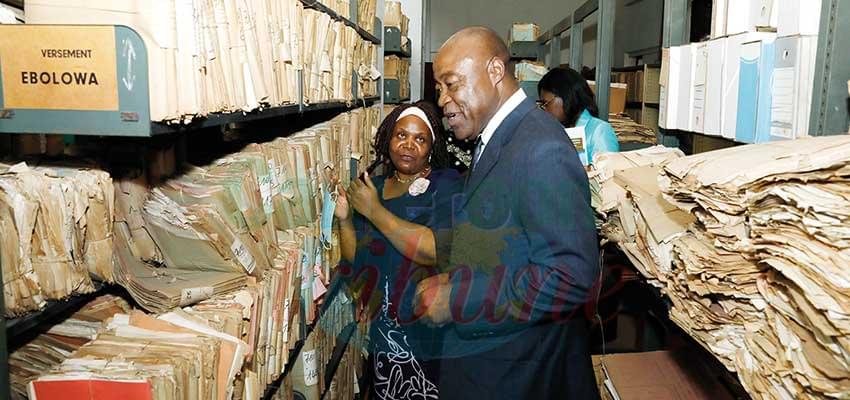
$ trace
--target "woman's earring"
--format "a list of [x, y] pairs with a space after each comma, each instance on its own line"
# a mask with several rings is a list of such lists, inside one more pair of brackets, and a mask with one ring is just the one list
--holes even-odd
[[429, 154], [428, 161], [430, 163], [432, 158], [432, 154]]

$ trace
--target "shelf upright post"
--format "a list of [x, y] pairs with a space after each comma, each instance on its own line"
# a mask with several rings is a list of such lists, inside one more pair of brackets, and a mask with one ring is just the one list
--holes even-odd
[[850, 48], [841, 40], [850, 37], [850, 2], [839, 0], [825, 0], [822, 5], [813, 91], [809, 129], [810, 135], [817, 136], [829, 135], [846, 133], [850, 124], [850, 106], [845, 85], [850, 79], [850, 64], [846, 60], [850, 59]]
[[556, 35], [553, 33], [550, 45], [550, 69], [559, 67], [561, 62], [560, 58], [561, 54], [561, 35], [560, 33]]
[[616, 16], [616, 0], [599, 0], [597, 31], [597, 58], [596, 81], [596, 91], [597, 105], [599, 109], [599, 117], [607, 122], [609, 113], [610, 84], [611, 78], [611, 69], [613, 58], [614, 27]]
[[664, 0], [663, 30], [662, 45], [665, 48], [676, 46], [683, 45], [689, 42], [689, 8], [688, 6], [689, 0]]
[[583, 29], [584, 25], [583, 20], [577, 20], [575, 13], [573, 17], [570, 36], [570, 57], [569, 64], [571, 68], [579, 72], [581, 72], [583, 64]]
[[[689, 0], [664, 0], [663, 28], [662, 35], [662, 48], [668, 48], [674, 46], [684, 45], [689, 42], [689, 14]], [[680, 147], [679, 138], [670, 132], [660, 128], [657, 135], [657, 143], [670, 147]]]
[[303, 71], [303, 67], [302, 69], [296, 70], [297, 90], [298, 103], [298, 107], [299, 113], [303, 113], [305, 108], [304, 95], [304, 86]]

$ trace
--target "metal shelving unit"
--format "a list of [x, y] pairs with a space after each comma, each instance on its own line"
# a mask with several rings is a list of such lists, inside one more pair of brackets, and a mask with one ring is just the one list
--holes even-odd
[[614, 26], [616, 19], [616, 0], [589, 0], [576, 9], [572, 15], [568, 16], [540, 36], [537, 43], [542, 60], [547, 53], [550, 57], [549, 68], [560, 66], [561, 41], [563, 34], [569, 30], [570, 50], [570, 64], [581, 68], [583, 56], [583, 31], [587, 18], [597, 12], [597, 40], [596, 95], [600, 117], [606, 120], [608, 119], [612, 62], [613, 57]]
[[[809, 127], [809, 136], [821, 136], [847, 133], [850, 122], [850, 105], [848, 105], [847, 84], [850, 79], [850, 49], [840, 41], [850, 36], [850, 0], [823, 0], [822, 4], [815, 71]], [[691, 0], [665, 0], [662, 43], [663, 48], [688, 44], [690, 38]], [[712, 141], [720, 138], [693, 132], [660, 129], [659, 142], [676, 148], [682, 142]], [[736, 145], [741, 143], [725, 140]]]
[[[166, 124], [150, 120], [146, 57], [140, 56], [133, 61], [118, 60], [117, 73], [118, 81], [130, 68], [137, 74], [135, 90], [119, 90], [120, 111], [111, 112], [105, 111], [21, 110], [4, 109], [2, 96], [0, 96], [0, 134], [31, 133], [150, 138], [154, 136], [188, 132], [206, 128], [258, 121], [287, 116], [334, 110], [342, 111], [381, 103], [381, 96], [358, 98], [356, 70], [351, 90], [356, 100], [350, 102], [335, 101], [322, 103], [308, 104], [303, 101], [303, 90], [299, 90], [299, 103], [261, 109], [246, 113], [214, 113], [187, 124]], [[0, 331], [0, 399], [10, 399], [10, 386], [8, 366], [8, 340], [28, 334], [47, 323], [74, 312], [98, 295], [104, 293], [110, 286], [96, 284], [96, 292], [59, 301], [51, 301], [43, 310], [12, 319], [5, 319], [4, 327]], [[375, 31], [370, 33], [351, 20], [335, 12], [319, 2], [311, 0], [301, 0], [305, 7], [316, 9], [353, 28], [366, 40], [381, 46], [381, 18], [375, 17]], [[129, 41], [144, 53], [144, 40], [129, 27], [115, 26], [116, 42]], [[265, 398], [269, 398], [290, 371], [303, 345], [303, 341], [299, 341], [291, 352], [289, 365], [276, 383], [267, 387]], [[331, 299], [342, 287], [337, 284], [328, 293], [326, 299]], [[0, 309], [4, 309], [2, 277], [0, 277]], [[357, 15], [357, 2], [353, 1], [351, 7], [351, 15]], [[303, 87], [303, 79], [299, 72], [298, 78], [299, 86]], [[313, 326], [306, 326], [306, 334], [312, 332]]]
[[410, 40], [406, 37], [402, 36], [400, 29], [398, 27], [388, 26], [384, 28], [384, 38], [383, 36], [384, 50], [384, 54], [396, 55], [402, 58], [411, 58]]

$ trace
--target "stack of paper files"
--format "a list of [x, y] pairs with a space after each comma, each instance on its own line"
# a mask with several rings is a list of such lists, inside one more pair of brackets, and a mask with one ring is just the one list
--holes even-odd
[[108, 325], [108, 329], [91, 342], [82, 347], [53, 371], [31, 382], [29, 389], [31, 400], [59, 398], [60, 394], [81, 391], [91, 397], [102, 391], [120, 392], [127, 398], [166, 399], [230, 399], [233, 381], [242, 366], [247, 345], [238, 338], [215, 330], [201, 320], [178, 310], [157, 318], [138, 312], [115, 315]]
[[696, 155], [671, 162], [664, 167], [661, 183], [666, 197], [683, 209], [694, 213], [698, 220], [692, 227], [694, 241], [676, 243], [676, 264], [680, 270], [679, 283], [667, 286], [682, 300], [672, 311], [673, 318], [687, 329], [702, 327], [702, 333], [714, 336], [715, 342], [696, 335], [731, 368], [738, 371], [746, 388], [756, 398], [799, 398], [846, 397], [850, 392], [850, 324], [850, 269], [846, 268], [848, 209], [850, 197], [845, 187], [850, 176], [850, 136], [833, 136], [737, 147]]
[[12, 399], [27, 399], [27, 385], [33, 379], [57, 366], [81, 346], [95, 337], [98, 332], [103, 328], [103, 322], [118, 313], [126, 313], [130, 311], [130, 306], [123, 299], [110, 295], [103, 295], [91, 301], [64, 321], [51, 327], [49, 331], [37, 337], [9, 355], [9, 367], [12, 395]]
[[377, 0], [356, 0], [358, 4], [358, 15], [351, 19], [356, 21], [358, 26], [359, 26], [368, 32], [375, 32], [376, 15], [377, 7]]
[[525, 81], [538, 82], [547, 74], [548, 70], [543, 63], [524, 60], [516, 64], [515, 69], [515, 75], [518, 81]]
[[93, 290], [92, 278], [112, 282], [112, 219], [114, 203], [111, 178], [106, 172], [92, 168], [50, 167], [31, 168], [22, 163], [7, 168], [0, 176], [0, 222], [3, 226], [1, 257], [4, 287], [5, 315], [13, 316], [40, 309], [49, 300], [59, 300], [71, 295], [87, 293]]
[[672, 258], [672, 241], [683, 234], [692, 219], [687, 213], [681, 212], [663, 199], [657, 184], [658, 170], [665, 164], [683, 156], [681, 150], [656, 146], [650, 148], [628, 152], [602, 154], [594, 165], [594, 170], [590, 173], [592, 192], [592, 203], [600, 218], [602, 235], [606, 240], [616, 243], [629, 257], [644, 276], [653, 284], [660, 287], [670, 269]]
[[651, 128], [637, 123], [630, 116], [623, 114], [611, 114], [608, 121], [616, 133], [618, 142], [623, 143], [641, 143], [656, 144], [657, 142], [655, 131]]
[[299, 102], [299, 73], [303, 79], [303, 93], [305, 102], [353, 101], [352, 85], [353, 73], [362, 69], [373, 70], [376, 61], [365, 48], [374, 48], [374, 44], [365, 40], [352, 28], [322, 12], [308, 9], [298, 0], [270, 2], [256, 0], [207, 2], [198, 0], [142, 2], [102, 0], [33, 0], [25, 5], [28, 22], [35, 24], [123, 25], [131, 28], [143, 38], [147, 53], [151, 119], [155, 121], [184, 122], [212, 113], [247, 112]]

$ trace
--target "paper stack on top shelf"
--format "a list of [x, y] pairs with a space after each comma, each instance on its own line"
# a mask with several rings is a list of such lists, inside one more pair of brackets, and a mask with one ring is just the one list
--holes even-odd
[[352, 17], [352, 20], [356, 20], [357, 25], [370, 33], [375, 31], [375, 23], [377, 7], [377, 0], [358, 0], [358, 14], [356, 18]]
[[141, 35], [147, 47], [152, 121], [187, 122], [193, 118], [219, 112], [247, 112], [266, 107], [297, 103], [298, 93], [296, 71], [304, 71], [304, 93], [307, 101], [316, 102], [335, 100], [352, 102], [351, 83], [352, 72], [361, 67], [373, 68], [376, 60], [359, 58], [358, 47], [372, 47], [352, 28], [339, 21], [332, 21], [328, 15], [314, 10], [306, 10], [300, 0], [287, 0], [270, 3], [258, 0], [209, 2], [199, 1], [159, 1], [145, 4], [127, 1], [36, 0], [27, 2], [26, 11], [29, 23], [46, 24], [103, 24], [126, 25]]
[[113, 282], [112, 265], [112, 231], [113, 197], [111, 178], [106, 172], [91, 168], [33, 167], [21, 163], [7, 168], [0, 176], [0, 222], [3, 226], [2, 265], [4, 288], [5, 315], [14, 316], [41, 309], [48, 300], [59, 300], [72, 295], [94, 291], [92, 279]]
[[57, 366], [81, 346], [94, 338], [103, 327], [103, 322], [118, 313], [126, 313], [130, 311], [130, 306], [123, 299], [110, 295], [103, 295], [85, 305], [67, 319], [51, 327], [49, 331], [38, 336], [9, 355], [9, 368], [12, 394], [12, 399], [27, 399], [27, 385], [33, 379]]
[[742, 382], [754, 398], [805, 398], [840, 397], [850, 395], [850, 288], [846, 236], [850, 198], [845, 187], [850, 175], [850, 136], [834, 136], [738, 147], [688, 157], [666, 164], [661, 177], [661, 185], [666, 197], [682, 209], [694, 213], [699, 221], [691, 227], [693, 234], [676, 244], [676, 257], [681, 279], [669, 288], [691, 293], [673, 308], [673, 318], [691, 332], [742, 377]]

